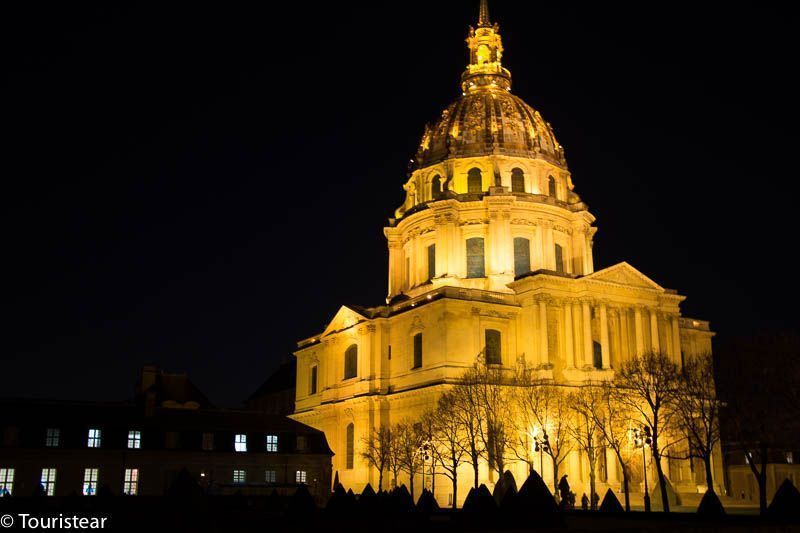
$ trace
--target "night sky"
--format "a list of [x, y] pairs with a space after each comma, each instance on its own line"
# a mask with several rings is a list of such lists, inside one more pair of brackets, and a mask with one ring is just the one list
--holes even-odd
[[[386, 293], [388, 254], [381, 229], [403, 199], [402, 183], [423, 130], [459, 92], [458, 78], [466, 62], [466, 27], [477, 18], [477, 0], [397, 2], [253, 2], [247, 7], [195, 2], [179, 6], [140, 7], [111, 2], [95, 9], [62, 2], [53, 8], [30, 2], [0, 14], [3, 208], [4, 318], [0, 395], [109, 400], [129, 397], [143, 363], [189, 373], [197, 385], [220, 405], [236, 405], [246, 398], [292, 350], [296, 341], [320, 332], [341, 304], [381, 305]], [[661, 284], [688, 296], [683, 315], [710, 320], [719, 340], [773, 330], [798, 331], [796, 198], [798, 129], [797, 14], [761, 5], [644, 3], [632, 6], [491, 0], [492, 19], [500, 23], [515, 92], [550, 120], [565, 151], [577, 191], [597, 218], [595, 261], [597, 269], [625, 260]]]

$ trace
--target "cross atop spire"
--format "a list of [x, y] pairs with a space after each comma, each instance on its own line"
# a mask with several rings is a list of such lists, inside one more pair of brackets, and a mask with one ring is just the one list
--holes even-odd
[[491, 27], [492, 25], [490, 21], [488, 5], [488, 0], [480, 0], [480, 7], [478, 23], [478, 27]]

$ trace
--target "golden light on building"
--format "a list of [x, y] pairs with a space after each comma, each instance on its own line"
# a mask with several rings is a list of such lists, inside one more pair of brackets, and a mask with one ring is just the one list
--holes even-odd
[[[377, 488], [378, 472], [360, 457], [365, 443], [377, 429], [405, 420], [416, 420], [479, 359], [511, 375], [521, 363], [534, 370], [538, 379], [569, 386], [612, 380], [621, 363], [647, 350], [662, 351], [678, 362], [683, 354], [710, 353], [712, 333], [706, 321], [683, 318], [680, 307], [685, 297], [661, 286], [624, 261], [596, 272], [593, 259], [594, 217], [574, 189], [573, 176], [552, 128], [537, 111], [511, 92], [511, 72], [502, 66], [503, 44], [498, 25], [491, 22], [485, 0], [476, 27], [470, 28], [467, 43], [471, 58], [461, 78], [462, 96], [449, 105], [435, 123], [427, 126], [414, 161], [413, 172], [403, 185], [407, 196], [384, 230], [389, 249], [387, 304], [369, 308], [342, 306], [322, 333], [300, 342], [297, 352], [296, 420], [324, 431], [335, 454], [334, 467], [342, 484], [358, 493], [368, 482]], [[588, 482], [586, 457], [574, 449], [561, 467], [580, 496]], [[668, 465], [674, 490], [697, 490], [689, 464], [676, 462]], [[602, 462], [607, 473], [600, 478], [600, 495], [609, 487], [618, 490], [620, 482], [614, 455], [606, 452]], [[465, 465], [457, 498], [463, 501], [471, 484], [470, 466]], [[491, 488], [498, 479], [486, 464], [480, 464], [480, 480]], [[445, 506], [452, 490], [436, 477], [436, 497]], [[508, 465], [519, 482], [527, 475], [528, 465], [522, 460]]]

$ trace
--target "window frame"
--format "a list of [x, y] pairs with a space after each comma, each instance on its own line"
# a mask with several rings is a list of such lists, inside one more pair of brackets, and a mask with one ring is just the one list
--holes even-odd
[[247, 453], [248, 449], [247, 448], [247, 433], [235, 433], [234, 436], [234, 451], [238, 453]]
[[243, 485], [247, 483], [246, 478], [247, 480], [247, 471], [244, 469], [233, 469], [232, 484], [237, 485]]
[[412, 337], [412, 364], [411, 369], [414, 370], [422, 368], [423, 364], [423, 336], [422, 332], [416, 332]]
[[264, 444], [265, 446], [265, 451], [269, 453], [278, 453], [279, 449], [279, 436], [276, 434], [265, 434]]
[[318, 366], [319, 365], [315, 364], [311, 366], [309, 374], [309, 395], [314, 395], [318, 393]]
[[141, 449], [142, 439], [142, 434], [141, 430], [132, 429], [128, 431], [127, 446], [128, 449]]
[[47, 428], [45, 438], [45, 447], [60, 447], [60, 428]]
[[344, 380], [354, 379], [358, 377], [358, 345], [354, 343], [349, 345], [345, 351], [344, 360]]
[[124, 472], [123, 483], [123, 494], [131, 496], [134, 496], [138, 495], [139, 481], [139, 468], [126, 468]]
[[[467, 279], [479, 279], [486, 278], [485, 242], [484, 237], [480, 236], [465, 238], [466, 276]], [[470, 254], [470, 248], [473, 246], [477, 247], [478, 242], [480, 242], [480, 254], [474, 253]], [[474, 269], [473, 266], [477, 266], [477, 258], [480, 257], [480, 269]]]
[[88, 448], [100, 448], [102, 445], [102, 428], [89, 428], [88, 432], [87, 445]]
[[355, 444], [354, 423], [350, 422], [346, 427], [346, 444], [345, 442], [346, 449], [345, 456], [346, 470], [353, 470], [355, 463]]
[[483, 193], [483, 179], [482, 175], [483, 173], [481, 169], [477, 167], [473, 167], [468, 170], [467, 175], [467, 194], [478, 194]]
[[526, 192], [525, 187], [525, 173], [520, 167], [516, 167], [511, 170], [511, 192], [524, 193]]
[[99, 468], [84, 468], [84, 474], [82, 490], [82, 495], [87, 496], [92, 496], [97, 494], [99, 475]]
[[558, 243], [554, 243], [554, 253], [555, 271], [559, 273], [567, 273], [566, 264], [564, 260], [564, 247]]
[[[489, 328], [484, 329], [484, 358], [487, 365], [502, 365], [502, 333], [499, 329]], [[492, 351], [490, 353], [490, 346], [496, 346], [497, 350], [496, 354]], [[489, 337], [495, 337], [496, 333], [496, 342]]]
[[[514, 267], [514, 274], [516, 278], [524, 274], [531, 272], [532, 267], [531, 262], [531, 239], [521, 236], [513, 237]], [[524, 269], [524, 265], [519, 265], [523, 267], [523, 271], [519, 272], [517, 267], [520, 262], [520, 257], [518, 253], [518, 243], [520, 248], [525, 247], [525, 253], [523, 258], [528, 269]]]
[[6, 490], [9, 494], [13, 496], [14, 494], [13, 488], [14, 484], [15, 472], [15, 468], [11, 467], [6, 467], [4, 468], [0, 468], [0, 496], [1, 498]]
[[55, 486], [57, 478], [57, 468], [51, 468], [47, 467], [41, 469], [40, 484], [44, 490], [45, 495], [50, 496], [54, 496], [55, 492]]
[[307, 471], [305, 470], [296, 470], [295, 481], [296, 484], [307, 484]]

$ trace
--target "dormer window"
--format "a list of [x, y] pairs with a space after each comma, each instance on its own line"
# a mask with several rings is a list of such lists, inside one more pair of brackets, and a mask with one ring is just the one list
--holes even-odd
[[483, 191], [482, 182], [482, 174], [480, 169], [476, 168], [473, 168], [468, 171], [468, 193], [480, 193]]
[[518, 192], [522, 193], [525, 192], [525, 185], [524, 172], [519, 168], [514, 168], [511, 173], [511, 192]]

